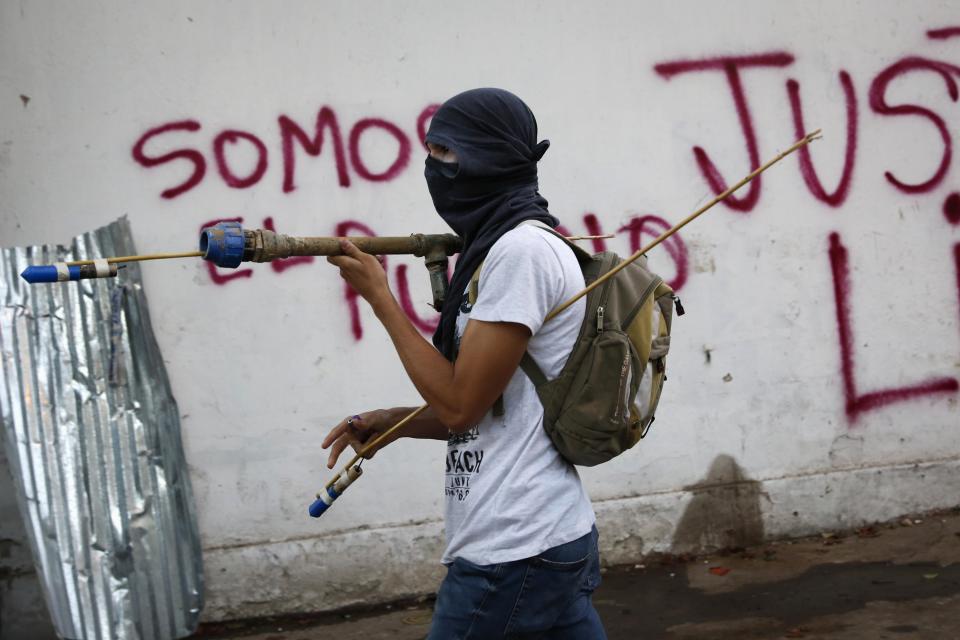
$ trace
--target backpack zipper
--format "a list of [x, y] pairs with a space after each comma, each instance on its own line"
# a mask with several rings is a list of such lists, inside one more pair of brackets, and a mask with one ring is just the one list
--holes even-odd
[[677, 316], [681, 316], [685, 314], [685, 311], [681, 303], [679, 296], [673, 294], [673, 301], [675, 305], [676, 309]]
[[[597, 308], [597, 334], [603, 333], [603, 310], [607, 303], [607, 300], [610, 296], [610, 290], [613, 286], [613, 280], [607, 280], [600, 289], [600, 302]], [[619, 264], [619, 261], [615, 261], [610, 266], [611, 269]], [[605, 255], [605, 253], [600, 255]]]
[[[600, 297], [597, 313], [597, 333], [600, 334], [603, 330], [603, 324], [604, 308], [610, 293], [612, 285], [612, 281], [608, 279], [601, 288]], [[616, 266], [620, 262], [615, 262], [611, 265], [611, 269]]]
[[631, 350], [628, 344], [628, 349], [624, 357], [621, 367], [618, 394], [618, 400], [613, 418], [619, 420], [621, 413], [621, 409], [626, 408], [629, 402], [629, 398], [630, 388], [629, 388], [631, 368], [630, 369], [631, 359]]

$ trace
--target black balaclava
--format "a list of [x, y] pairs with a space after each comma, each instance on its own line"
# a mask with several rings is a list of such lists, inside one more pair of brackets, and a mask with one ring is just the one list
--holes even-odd
[[524, 102], [510, 92], [492, 87], [467, 91], [447, 100], [433, 116], [424, 141], [447, 147], [457, 153], [458, 163], [445, 163], [431, 157], [426, 158], [425, 178], [437, 212], [464, 241], [441, 312], [440, 322], [433, 338], [434, 345], [451, 361], [456, 358], [455, 325], [463, 295], [473, 274], [495, 242], [504, 234], [525, 220], [538, 220], [555, 228], [560, 222], [546, 210], [548, 203], [538, 192], [537, 163], [549, 146], [549, 141], [537, 142], [537, 124], [534, 115]]

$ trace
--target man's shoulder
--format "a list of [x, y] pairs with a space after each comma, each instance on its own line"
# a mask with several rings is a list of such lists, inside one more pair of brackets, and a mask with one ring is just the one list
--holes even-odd
[[498, 245], [509, 246], [519, 244], [525, 245], [542, 243], [551, 233], [538, 225], [530, 223], [522, 223], [503, 234], [493, 245], [495, 247]]
[[566, 258], [565, 254], [569, 253], [571, 258], [575, 259], [572, 253], [562, 240], [545, 228], [534, 224], [521, 224], [503, 235], [493, 245], [490, 252], [491, 256], [503, 257], [508, 254], [518, 261], [552, 262], [558, 264]]

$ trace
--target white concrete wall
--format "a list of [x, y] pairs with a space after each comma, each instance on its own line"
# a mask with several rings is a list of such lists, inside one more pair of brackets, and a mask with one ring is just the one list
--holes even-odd
[[[494, 85], [511, 89], [528, 101], [552, 147], [541, 163], [541, 190], [570, 231], [588, 231], [587, 219], [612, 233], [652, 215], [674, 223], [713, 194], [692, 149], [702, 147], [729, 183], [751, 169], [743, 124], [751, 127], [761, 161], [796, 139], [790, 83], [796, 81], [806, 128], [823, 127], [825, 137], [811, 149], [813, 166], [827, 193], [816, 195], [795, 156], [762, 177], [745, 212], [719, 206], [651, 260], [677, 284], [688, 313], [676, 322], [669, 381], [655, 427], [641, 446], [606, 466], [583, 471], [599, 516], [606, 559], [625, 562], [647, 551], [725, 544], [841, 526], [959, 502], [960, 247], [960, 176], [947, 150], [960, 130], [956, 96], [960, 59], [959, 19], [952, 2], [743, 2], [609, 3], [287, 2], [125, 3], [4, 3], [0, 8], [0, 239], [6, 245], [59, 241], [128, 214], [141, 252], [191, 250], [203, 222], [229, 217], [299, 235], [328, 235], [350, 220], [383, 235], [444, 231], [423, 184], [417, 122], [424, 109], [465, 88]], [[373, 407], [420, 402], [373, 315], [362, 305], [354, 328], [339, 276], [321, 260], [279, 271], [259, 264], [218, 285], [200, 260], [148, 264], [144, 269], [152, 315], [179, 405], [206, 553], [209, 619], [343, 606], [429, 591], [440, 576], [442, 443], [402, 442], [370, 463], [362, 480], [319, 522], [306, 516], [311, 496], [328, 477], [319, 443], [327, 428], [345, 415]], [[287, 188], [280, 118], [289, 118], [310, 134], [323, 107], [335, 113], [342, 139], [344, 178], [339, 179], [330, 128], [319, 158], [294, 143], [295, 171]], [[390, 259], [391, 283], [406, 266], [413, 308], [431, 322], [426, 272], [416, 259]], [[182, 128], [151, 136], [142, 147], [145, 159], [181, 150], [181, 158], [151, 167], [132, 153], [147, 131], [185, 121]], [[201, 181], [173, 197], [161, 197], [202, 165]], [[257, 179], [257, 142], [219, 134], [239, 129], [262, 143], [265, 162]], [[232, 188], [217, 169], [217, 137], [234, 179]], [[624, 253], [631, 248], [629, 227], [607, 245]], [[740, 119], [731, 88], [746, 96]], [[845, 169], [850, 178], [832, 199]]]

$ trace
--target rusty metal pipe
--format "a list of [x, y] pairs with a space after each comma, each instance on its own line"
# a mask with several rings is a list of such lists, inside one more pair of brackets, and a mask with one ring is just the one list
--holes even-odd
[[[264, 229], [244, 230], [237, 222], [222, 222], [202, 230], [199, 249], [204, 259], [211, 261], [221, 267], [236, 268], [243, 262], [265, 262], [297, 256], [331, 256], [343, 254], [338, 237], [303, 237], [291, 236]], [[429, 272], [434, 308], [439, 310], [442, 306], [447, 290], [448, 257], [459, 252], [463, 246], [461, 238], [453, 234], [414, 234], [404, 237], [351, 237], [347, 238], [363, 252], [375, 255], [393, 255], [406, 254], [424, 258]]]
[[[303, 237], [291, 236], [262, 229], [244, 231], [244, 240], [243, 261], [264, 262], [295, 256], [321, 256], [342, 255], [338, 237]], [[407, 254], [423, 258], [429, 254], [441, 255], [445, 258], [459, 252], [462, 247], [462, 240], [454, 234], [413, 234], [405, 237], [350, 237], [346, 238], [364, 252], [376, 255], [390, 255]]]

